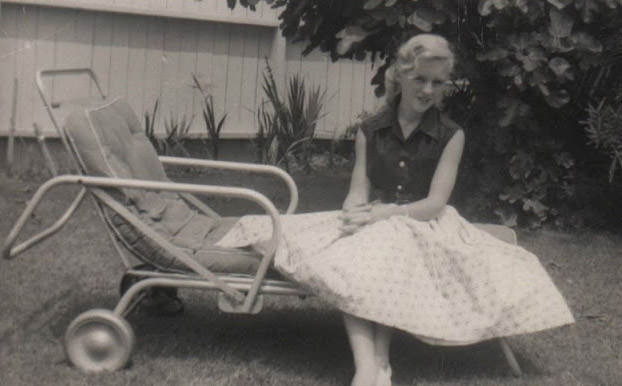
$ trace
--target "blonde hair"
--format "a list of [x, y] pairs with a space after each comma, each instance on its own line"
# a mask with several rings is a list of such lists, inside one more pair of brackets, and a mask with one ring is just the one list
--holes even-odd
[[401, 91], [400, 80], [400, 75], [413, 70], [418, 64], [419, 59], [433, 59], [445, 61], [448, 65], [451, 73], [454, 66], [454, 55], [450, 48], [448, 41], [444, 38], [438, 35], [432, 34], [418, 34], [401, 45], [398, 49], [395, 61], [388, 67], [385, 73], [385, 104], [392, 104]]

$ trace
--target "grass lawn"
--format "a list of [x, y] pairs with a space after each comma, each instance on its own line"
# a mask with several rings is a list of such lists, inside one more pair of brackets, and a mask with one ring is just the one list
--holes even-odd
[[[269, 298], [263, 312], [254, 316], [229, 315], [218, 311], [213, 293], [198, 291], [181, 291], [187, 310], [177, 317], [159, 317], [140, 312], [132, 313], [128, 319], [136, 334], [136, 347], [129, 367], [114, 373], [84, 374], [69, 365], [65, 359], [61, 342], [66, 326], [80, 313], [93, 308], [113, 309], [118, 299], [118, 284], [124, 269], [90, 203], [86, 200], [62, 231], [14, 260], [0, 262], [0, 383], [7, 386], [28, 385], [232, 385], [347, 385], [354, 370], [340, 314], [318, 300], [278, 297]], [[622, 385], [622, 236], [588, 231], [572, 234], [547, 231], [519, 231], [519, 244], [537, 254], [568, 302], [577, 320], [574, 326], [509, 339], [525, 373], [520, 379], [512, 377], [498, 345], [491, 341], [458, 349], [427, 346], [404, 333], [395, 336], [392, 352], [395, 385], [582, 385], [606, 386]], [[317, 173], [309, 176], [295, 175], [301, 192], [299, 211], [337, 209], [344, 197], [348, 182], [345, 173]], [[0, 178], [0, 236], [4, 239], [25, 204], [41, 181]], [[63, 188], [53, 192], [31, 219], [32, 229], [50, 223], [70, 202], [73, 189]], [[241, 214], [253, 209], [232, 201], [213, 201], [213, 206], [228, 214]], [[269, 188], [266, 194], [283, 207], [285, 189], [249, 179], [253, 183]], [[215, 178], [224, 183], [237, 183], [240, 179], [229, 181], [220, 174], [198, 178]]]

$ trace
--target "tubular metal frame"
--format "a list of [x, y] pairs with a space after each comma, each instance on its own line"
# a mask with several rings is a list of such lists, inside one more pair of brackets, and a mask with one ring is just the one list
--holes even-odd
[[[261, 193], [245, 188], [157, 181], [152, 181], [80, 175], [63, 175], [52, 178], [40, 186], [9, 234], [1, 252], [4, 259], [11, 259], [38, 243], [60, 231], [82, 202], [88, 192], [94, 200], [99, 216], [104, 220], [109, 236], [129, 273], [146, 279], [134, 285], [123, 295], [114, 313], [126, 313], [132, 298], [147, 287], [187, 287], [217, 290], [230, 297], [236, 306], [235, 312], [250, 313], [260, 294], [296, 295], [302, 296], [308, 294], [287, 280], [265, 280], [266, 274], [272, 263], [281, 233], [279, 213], [272, 202]], [[207, 215], [221, 217], [194, 195], [212, 195], [241, 199], [257, 203], [271, 217], [273, 230], [268, 250], [263, 255], [256, 274], [242, 279], [234, 274], [214, 274], [159, 235], [102, 189], [106, 188], [127, 188], [176, 192], [185, 200]], [[127, 249], [117, 236], [107, 218], [104, 207], [110, 208], [142, 233], [155, 242], [189, 268], [190, 274], [166, 273], [132, 269], [132, 264], [125, 253]], [[16, 243], [17, 238], [31, 215], [47, 193], [56, 186], [69, 184], [82, 187], [67, 210], [53, 225], [20, 243]], [[295, 182], [290, 175], [276, 166], [164, 156], [159, 156], [160, 161], [165, 165], [176, 166], [186, 166], [261, 174], [277, 178], [284, 182], [289, 192], [289, 203], [285, 213], [290, 214], [295, 212], [298, 202], [298, 192]], [[37, 88], [55, 129], [72, 160], [74, 168], [81, 173], [84, 167], [70, 139], [58, 122], [53, 109], [73, 101], [54, 101], [46, 89], [44, 78], [60, 75], [88, 75], [103, 102], [107, 99], [95, 73], [89, 68], [40, 69], [36, 74]]]

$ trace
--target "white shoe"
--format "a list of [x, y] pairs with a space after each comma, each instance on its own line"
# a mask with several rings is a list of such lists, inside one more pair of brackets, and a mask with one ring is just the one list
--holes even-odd
[[392, 385], [391, 381], [392, 371], [390, 366], [386, 366], [388, 367], [381, 367], [376, 377], [376, 386], [390, 386]]

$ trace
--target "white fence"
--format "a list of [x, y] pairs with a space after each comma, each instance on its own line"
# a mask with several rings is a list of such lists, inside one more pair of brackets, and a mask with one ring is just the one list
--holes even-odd
[[[58, 0], [19, 1], [2, 2], [0, 36], [0, 135], [6, 135], [10, 129], [15, 91], [17, 100], [14, 122], [17, 135], [33, 136], [32, 125], [37, 122], [46, 136], [55, 134], [34, 86], [34, 74], [37, 69], [84, 66], [93, 68], [101, 79], [104, 90], [108, 95], [126, 97], [139, 116], [152, 109], [157, 98], [160, 102], [159, 117], [156, 131], [164, 132], [164, 120], [170, 117], [195, 116], [191, 132], [197, 134], [205, 133], [201, 115], [200, 95], [192, 86], [191, 74], [196, 73], [213, 94], [218, 118], [224, 113], [228, 114], [222, 137], [252, 137], [256, 131], [255, 110], [262, 100], [261, 77], [265, 67], [264, 58], [268, 58], [279, 80], [298, 73], [305, 77], [308, 83], [322, 86], [327, 92], [325, 114], [318, 128], [322, 137], [330, 137], [343, 131], [361, 112], [373, 110], [378, 102], [369, 83], [374, 70], [370, 62], [356, 62], [345, 60], [334, 63], [324, 54], [315, 51], [306, 57], [301, 56], [302, 45], [285, 43], [277, 28], [276, 12], [263, 6], [256, 13], [242, 8], [230, 11], [225, 0]], [[59, 78], [49, 84], [55, 99], [76, 98], [93, 92], [86, 79], [74, 80]], [[16, 79], [17, 89], [12, 88]]]

